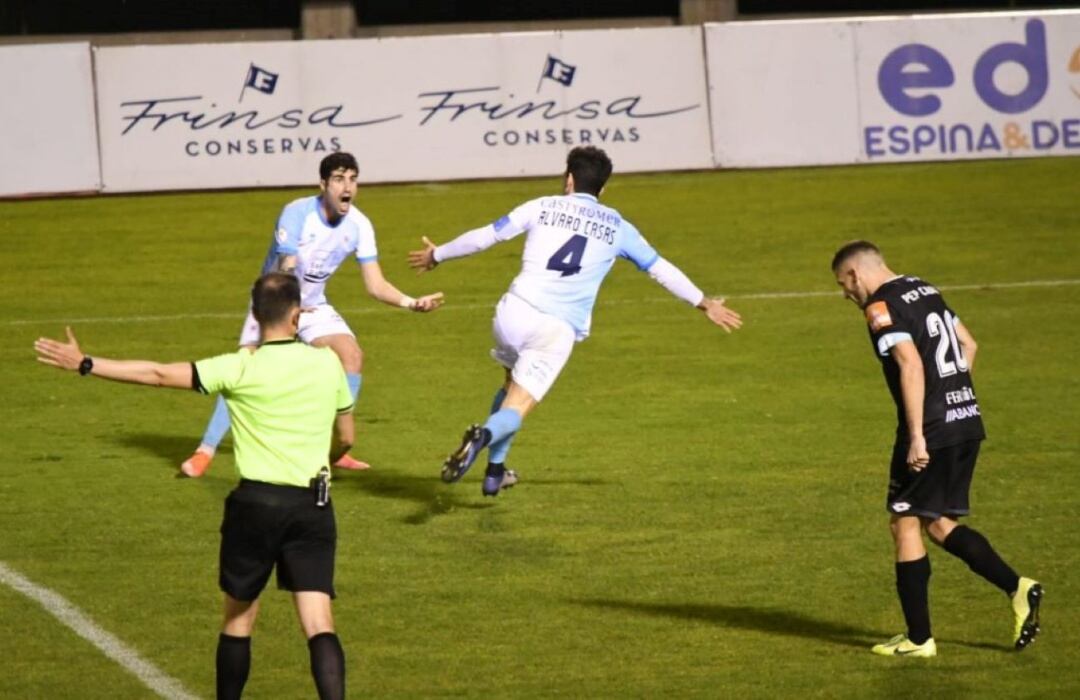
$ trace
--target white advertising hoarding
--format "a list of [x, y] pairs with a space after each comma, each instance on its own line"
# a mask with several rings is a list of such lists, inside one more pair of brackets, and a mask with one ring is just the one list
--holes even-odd
[[0, 47], [0, 144], [0, 196], [93, 191], [100, 188], [100, 181], [90, 49], [87, 43], [67, 43]]
[[706, 26], [706, 38], [714, 148], [719, 167], [745, 167], [1080, 154], [1080, 11], [1042, 12], [865, 19], [739, 23]]
[[620, 171], [670, 170], [713, 167], [700, 27], [613, 30], [368, 40], [103, 48], [95, 52], [104, 187], [109, 191], [235, 187], [308, 184], [317, 176], [317, 163], [328, 151], [347, 150], [358, 156], [363, 181], [410, 181], [555, 174], [564, 166], [565, 153], [574, 145], [594, 144], [608, 151]]
[[859, 128], [854, 72], [852, 68], [853, 41], [851, 25], [843, 22], [742, 22], [706, 25], [707, 60], [714, 154], [718, 167], [761, 167], [855, 162], [859, 149], [851, 137]]

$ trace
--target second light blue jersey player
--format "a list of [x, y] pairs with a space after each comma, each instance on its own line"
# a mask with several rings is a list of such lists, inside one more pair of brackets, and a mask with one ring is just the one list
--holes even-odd
[[[421, 312], [434, 311], [442, 302], [441, 292], [413, 299], [399, 290], [384, 277], [379, 263], [374, 230], [370, 221], [353, 204], [357, 190], [358, 165], [351, 154], [339, 152], [326, 156], [320, 163], [320, 194], [294, 200], [283, 208], [277, 220], [272, 242], [262, 266], [262, 273], [283, 272], [296, 275], [300, 280], [302, 312], [297, 333], [303, 341], [312, 345], [330, 347], [341, 360], [354, 400], [360, 393], [363, 355], [355, 336], [346, 322], [327, 301], [325, 289], [330, 277], [349, 256], [355, 256], [367, 291], [374, 298], [386, 304]], [[195, 453], [181, 464], [181, 469], [187, 476], [198, 477], [207, 470], [219, 444], [230, 427], [230, 418], [224, 401], [219, 401], [201, 442]], [[255, 347], [261, 342], [259, 325], [250, 310], [241, 332], [240, 346]], [[368, 465], [346, 454], [334, 465], [341, 468], [362, 469]]]
[[[348, 257], [354, 256], [358, 264], [377, 263], [378, 255], [374, 229], [369, 219], [350, 203], [340, 217], [332, 221], [327, 218], [321, 194], [294, 200], [284, 207], [278, 219], [273, 238], [261, 270], [261, 274], [282, 270], [283, 263], [289, 272], [296, 275], [300, 282], [302, 307], [306, 309], [300, 320], [299, 338], [310, 345], [321, 338], [338, 336], [356, 338], [347, 323], [328, 302], [325, 293], [326, 285], [333, 274]], [[250, 310], [241, 333], [240, 346], [258, 345], [259, 339], [259, 326]]]
[[588, 337], [592, 312], [602, 282], [619, 257], [629, 260], [676, 296], [705, 312], [711, 321], [729, 331], [742, 323], [738, 314], [724, 306], [723, 300], [707, 297], [679, 269], [664, 259], [617, 211], [597, 201], [612, 168], [606, 153], [594, 147], [577, 147], [568, 154], [563, 195], [532, 199], [489, 225], [463, 234], [441, 247], [424, 238], [425, 249], [409, 253], [409, 264], [420, 271], [430, 270], [442, 262], [476, 253], [496, 244], [526, 233], [521, 270], [497, 306], [493, 326], [495, 345], [491, 355], [506, 368], [506, 381], [496, 394], [487, 423], [468, 427], [459, 448], [444, 462], [443, 481], [454, 482], [462, 477], [484, 447], [489, 447], [489, 462], [482, 489], [490, 497], [518, 481], [516, 473], [504, 467], [511, 441], [525, 417], [543, 398], [567, 362], [575, 343]]

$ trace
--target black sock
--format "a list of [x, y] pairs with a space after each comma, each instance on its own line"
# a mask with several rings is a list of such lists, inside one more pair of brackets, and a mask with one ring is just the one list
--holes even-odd
[[218, 700], [231, 700], [240, 698], [249, 673], [251, 656], [250, 651], [251, 637], [236, 637], [221, 633], [219, 639], [216, 655], [216, 687]]
[[492, 442], [493, 436], [491, 430], [485, 427], [481, 427], [482, 435], [482, 440], [481, 449], [488, 446]]
[[943, 548], [966, 563], [972, 571], [984, 578], [1007, 594], [1013, 594], [1019, 587], [1019, 576], [1001, 558], [982, 534], [966, 526], [955, 527], [942, 543]]
[[909, 640], [916, 644], [923, 644], [931, 637], [929, 607], [928, 602], [928, 587], [931, 571], [929, 557], [925, 556], [917, 560], [895, 563], [896, 585], [908, 631], [907, 635]]
[[505, 463], [497, 463], [489, 462], [487, 468], [485, 475], [489, 477], [502, 477], [505, 473]]
[[311, 668], [320, 700], [343, 700], [345, 696], [345, 659], [343, 650], [337, 635], [331, 632], [316, 634], [308, 640]]

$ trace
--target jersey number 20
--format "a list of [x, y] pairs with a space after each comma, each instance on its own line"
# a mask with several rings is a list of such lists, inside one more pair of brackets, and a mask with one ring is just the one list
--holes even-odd
[[562, 278], [579, 273], [582, 269], [580, 265], [588, 238], [581, 235], [574, 235], [563, 244], [548, 260], [546, 268], [550, 270], [559, 271]]
[[[948, 311], [944, 311], [944, 319], [935, 312], [931, 312], [926, 319], [927, 329], [930, 337], [939, 338], [938, 345], [935, 355], [939, 376], [944, 377], [956, 374], [958, 370], [962, 372], [968, 371], [968, 363], [958, 342], [955, 327], [958, 320]], [[955, 361], [949, 360], [947, 356], [951, 348]]]

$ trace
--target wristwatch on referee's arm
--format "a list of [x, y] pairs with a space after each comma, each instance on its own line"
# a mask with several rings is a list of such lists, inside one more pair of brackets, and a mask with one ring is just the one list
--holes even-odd
[[84, 356], [78, 367], [78, 371], [81, 376], [87, 376], [93, 371], [93, 359], [89, 356]]

